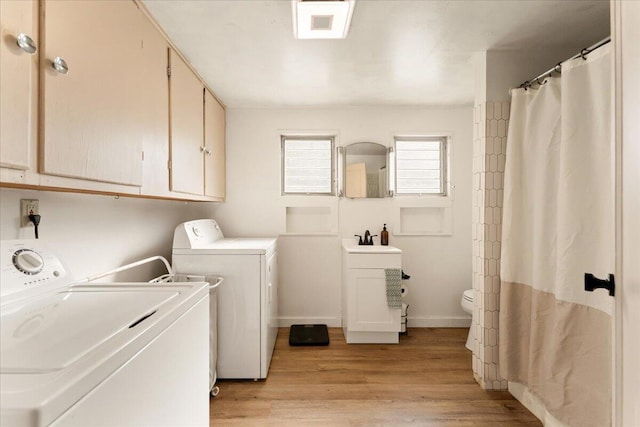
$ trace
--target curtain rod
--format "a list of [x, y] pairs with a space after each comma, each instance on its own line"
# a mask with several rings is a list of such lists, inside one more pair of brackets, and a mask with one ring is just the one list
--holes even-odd
[[553, 67], [537, 76], [533, 78], [522, 83], [518, 88], [524, 88], [525, 90], [536, 84], [540, 85], [544, 83], [544, 79], [541, 83], [540, 79], [545, 78], [552, 77], [554, 72], [561, 73], [562, 63], [567, 61], [581, 57], [585, 59], [588, 54], [605, 45], [611, 41], [611, 37], [610, 36], [589, 47], [582, 49], [579, 53], [564, 61], [560, 62]]

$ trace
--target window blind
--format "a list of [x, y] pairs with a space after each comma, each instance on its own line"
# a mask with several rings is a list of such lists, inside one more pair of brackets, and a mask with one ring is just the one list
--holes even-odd
[[283, 142], [283, 193], [309, 193], [332, 194], [332, 152], [333, 142], [332, 138], [312, 139], [299, 139], [284, 137]]
[[396, 139], [396, 194], [445, 194], [444, 181], [445, 138], [417, 138], [415, 139]]

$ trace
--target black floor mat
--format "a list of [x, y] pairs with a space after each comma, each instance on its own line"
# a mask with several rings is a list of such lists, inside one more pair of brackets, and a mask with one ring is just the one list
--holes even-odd
[[301, 324], [299, 325], [292, 325], [290, 329], [289, 344], [292, 346], [324, 346], [329, 345], [329, 338], [327, 326], [323, 324], [305, 325]]

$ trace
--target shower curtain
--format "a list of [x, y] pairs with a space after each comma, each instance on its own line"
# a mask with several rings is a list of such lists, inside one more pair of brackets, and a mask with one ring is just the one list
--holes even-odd
[[512, 91], [512, 99], [505, 171], [501, 266], [499, 362], [501, 376], [509, 381], [521, 384], [544, 404], [546, 412], [569, 426], [608, 426], [611, 422], [611, 329], [613, 300], [604, 289], [589, 293], [584, 291], [584, 274], [588, 272], [605, 279], [614, 271], [614, 193], [610, 44], [588, 54], [587, 59], [579, 58], [563, 63], [561, 77], [551, 78], [537, 89], [519, 89]]

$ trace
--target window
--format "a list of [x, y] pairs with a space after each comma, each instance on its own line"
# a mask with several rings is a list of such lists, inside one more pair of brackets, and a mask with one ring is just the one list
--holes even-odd
[[447, 192], [447, 154], [447, 137], [397, 137], [395, 140], [396, 178], [395, 182], [396, 194], [430, 194], [446, 196]]
[[325, 194], [330, 195], [334, 194], [333, 183], [333, 155], [334, 137], [320, 136], [307, 136], [303, 137], [289, 136], [282, 136], [282, 194]]

